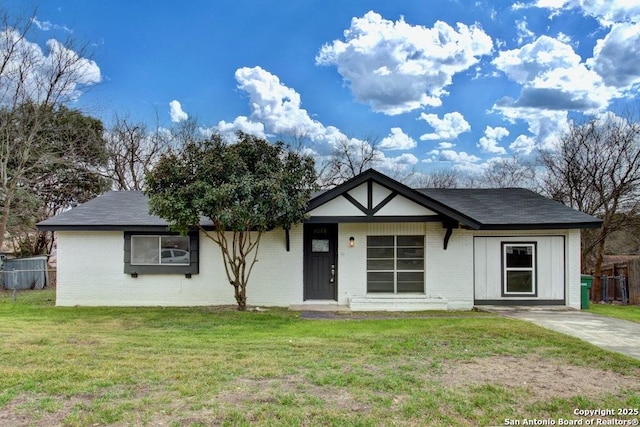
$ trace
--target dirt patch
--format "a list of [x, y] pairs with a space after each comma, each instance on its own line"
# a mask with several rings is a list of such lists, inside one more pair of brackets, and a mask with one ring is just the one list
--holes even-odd
[[75, 406], [83, 403], [88, 404], [92, 401], [92, 397], [86, 395], [74, 396], [73, 398], [65, 399], [60, 397], [47, 400], [46, 408], [43, 407], [42, 398], [32, 394], [23, 394], [12, 399], [7, 405], [0, 409], [0, 425], [5, 426], [20, 427], [24, 426], [45, 427], [61, 425], [63, 420], [70, 414]]
[[220, 394], [216, 398], [217, 402], [223, 405], [228, 404], [234, 406], [249, 403], [264, 403], [295, 404], [296, 399], [308, 400], [313, 399], [323, 402], [328, 407], [339, 409], [344, 409], [350, 412], [359, 412], [368, 409], [367, 405], [362, 404], [350, 393], [343, 388], [328, 386], [316, 386], [300, 376], [288, 376], [283, 378], [267, 379], [254, 379], [240, 378], [235, 381]]
[[456, 361], [444, 364], [441, 382], [448, 387], [463, 387], [493, 384], [508, 388], [524, 388], [537, 400], [555, 397], [564, 398], [575, 396], [591, 397], [607, 393], [615, 394], [621, 390], [638, 389], [638, 378], [623, 375], [613, 372], [582, 366], [571, 365], [539, 356], [516, 357], [512, 356], [497, 356], [488, 358], [480, 358], [465, 362]]

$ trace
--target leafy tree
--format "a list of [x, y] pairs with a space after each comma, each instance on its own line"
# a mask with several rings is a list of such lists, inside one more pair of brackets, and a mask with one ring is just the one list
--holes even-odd
[[637, 214], [640, 207], [640, 123], [610, 114], [583, 124], [575, 124], [560, 140], [558, 150], [542, 152], [541, 158], [546, 170], [545, 184], [547, 193], [555, 199], [591, 215], [599, 216], [604, 222], [599, 230], [586, 230], [583, 234], [582, 256], [584, 269], [590, 254], [594, 253], [594, 291], [599, 292], [599, 280], [607, 239], [613, 231], [622, 229]]
[[96, 64], [85, 57], [84, 48], [76, 49], [70, 40], [63, 43], [51, 39], [47, 44], [47, 51], [43, 51], [40, 46], [27, 40], [33, 20], [11, 22], [5, 13], [0, 18], [0, 247], [2, 247], [14, 205], [22, 196], [24, 192], [35, 184], [34, 177], [43, 170], [50, 171], [63, 157], [69, 162], [77, 161], [73, 152], [65, 147], [63, 152], [51, 137], [57, 135], [54, 125], [59, 107], [78, 98], [83, 88], [100, 82], [100, 72]]
[[[288, 229], [305, 219], [305, 210], [315, 185], [316, 175], [312, 158], [287, 149], [282, 143], [272, 144], [261, 138], [239, 133], [236, 144], [227, 144], [216, 134], [206, 141], [190, 141], [179, 151], [172, 151], [162, 156], [155, 167], [146, 177], [146, 192], [150, 197], [150, 212], [167, 220], [173, 229], [185, 233], [192, 227], [196, 227], [220, 247], [228, 280], [233, 287], [239, 310], [245, 310], [247, 302], [246, 288], [253, 268], [257, 260], [259, 244], [264, 233], [277, 227]], [[207, 230], [199, 224], [202, 217], [208, 218], [214, 225], [214, 231]]]
[[106, 163], [107, 159], [102, 122], [79, 111], [60, 106], [56, 108], [50, 107], [46, 124], [37, 134], [35, 147], [43, 152], [48, 158], [23, 176], [24, 186], [16, 193], [8, 230], [14, 242], [14, 247], [26, 255], [33, 255], [50, 253], [53, 242], [52, 232], [35, 232], [35, 223], [57, 214], [71, 206], [85, 202], [109, 189], [109, 181], [101, 176], [100, 170]]

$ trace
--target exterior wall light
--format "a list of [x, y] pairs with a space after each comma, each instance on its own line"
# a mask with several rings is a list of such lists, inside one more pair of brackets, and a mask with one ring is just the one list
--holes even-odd
[[352, 235], [349, 239], [349, 247], [354, 247], [355, 245], [355, 239]]

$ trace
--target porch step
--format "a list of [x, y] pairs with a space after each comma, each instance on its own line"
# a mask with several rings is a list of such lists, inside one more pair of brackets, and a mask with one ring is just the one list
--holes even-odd
[[292, 305], [288, 306], [290, 311], [300, 311], [323, 312], [347, 312], [351, 311], [349, 306], [343, 305], [339, 305], [334, 302], [332, 303], [303, 304]]
[[355, 297], [350, 299], [350, 307], [352, 311], [414, 311], [437, 310], [448, 310], [448, 305], [447, 300], [431, 298], [422, 298], [418, 297], [414, 298], [375, 297]]

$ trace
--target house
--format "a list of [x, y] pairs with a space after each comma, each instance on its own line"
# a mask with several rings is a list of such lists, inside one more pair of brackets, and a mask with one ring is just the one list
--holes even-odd
[[[248, 304], [255, 306], [293, 306], [318, 305], [355, 310], [394, 310], [469, 309], [479, 305], [559, 305], [580, 309], [580, 229], [600, 227], [600, 220], [524, 189], [412, 189], [372, 169], [332, 189], [318, 193], [308, 203], [308, 221], [289, 230], [275, 229], [264, 234], [259, 249], [258, 259], [247, 288]], [[139, 191], [108, 193], [38, 224], [39, 229], [56, 231], [58, 253], [57, 306], [190, 306], [235, 304], [233, 290], [226, 277], [219, 248], [196, 228], [185, 237], [171, 233], [163, 219], [149, 215], [147, 197]], [[203, 219], [204, 228], [212, 225]]]

